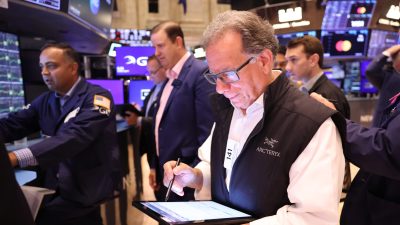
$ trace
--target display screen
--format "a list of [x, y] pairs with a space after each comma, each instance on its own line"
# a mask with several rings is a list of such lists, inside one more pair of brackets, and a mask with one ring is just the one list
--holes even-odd
[[123, 44], [126, 44], [130, 46], [151, 46], [150, 37], [150, 30], [146, 30], [128, 29], [110, 29], [110, 38]]
[[212, 201], [194, 201], [190, 202], [146, 202], [140, 203], [159, 214], [163, 220], [174, 223], [177, 222], [199, 221], [221, 219], [237, 218], [250, 217], [250, 215], [244, 213]]
[[307, 31], [303, 32], [300, 32], [284, 34], [280, 34], [276, 35], [276, 36], [278, 40], [280, 45], [285, 46], [287, 45], [290, 40], [307, 35], [311, 36], [316, 37], [318, 38], [317, 31]]
[[115, 49], [119, 47], [122, 47], [122, 44], [118, 43], [111, 43], [108, 51], [108, 55], [111, 57], [116, 57], [116, 53]]
[[49, 8], [56, 9], [56, 10], [60, 10], [60, 0], [26, 0], [26, 1], [39, 5]]
[[373, 30], [372, 29], [369, 43], [368, 56], [369, 57], [374, 57], [380, 54], [385, 50], [392, 46], [399, 44], [400, 44], [400, 36], [398, 32], [385, 31], [377, 30]]
[[328, 1], [326, 7], [324, 16], [322, 24], [322, 29], [327, 30], [325, 29], [333, 30], [351, 28], [367, 28], [370, 20], [372, 16], [375, 0], [351, 0], [347, 1]]
[[359, 93], [360, 91], [360, 62], [356, 61], [352, 61], [354, 62], [344, 62], [345, 77], [343, 85], [343, 89], [346, 94], [351, 93]]
[[136, 47], [122, 47], [116, 48], [116, 76], [133, 76], [137, 75], [141, 76], [147, 74], [147, 61], [148, 57], [154, 54], [155, 50], [153, 47], [143, 47], [140, 46]]
[[111, 24], [112, 14], [112, 9], [111, 0], [69, 0], [68, 11], [69, 14], [98, 29], [102, 32], [108, 35]]
[[23, 107], [25, 103], [24, 98], [23, 81], [21, 73], [21, 66], [19, 50], [19, 44], [17, 36], [9, 33], [0, 32], [0, 118], [4, 117], [10, 112], [14, 112], [19, 110]]
[[367, 51], [368, 37], [368, 30], [345, 30], [341, 31], [321, 31], [321, 39], [323, 44], [324, 50], [324, 57], [345, 57], [356, 56], [361, 57], [366, 56]]
[[129, 85], [129, 103], [135, 103], [141, 106], [142, 107], [143, 106], [143, 102], [151, 90], [154, 85], [153, 81], [141, 80], [139, 81], [131, 81]]
[[377, 93], [378, 91], [378, 89], [371, 84], [368, 80], [366, 76], [366, 70], [368, 66], [371, 61], [369, 60], [364, 60], [360, 62], [360, 93]]
[[116, 105], [124, 104], [123, 85], [123, 81], [121, 80], [103, 80], [89, 79], [88, 82], [93, 84], [98, 85], [109, 91], [112, 95], [114, 102]]

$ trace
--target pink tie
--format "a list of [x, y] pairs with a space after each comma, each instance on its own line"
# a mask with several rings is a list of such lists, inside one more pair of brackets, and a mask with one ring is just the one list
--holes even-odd
[[391, 98], [390, 98], [389, 102], [390, 100], [390, 104], [391, 104], [395, 103], [397, 99], [400, 95], [400, 92], [398, 93]]
[[172, 83], [176, 78], [178, 76], [173, 70], [169, 70], [168, 72], [167, 70], [167, 76], [169, 79], [163, 90], [160, 100], [160, 105], [156, 115], [155, 133], [155, 137], [156, 145], [157, 156], [159, 156], [159, 128], [160, 122], [162, 118], [165, 108], [166, 104], [171, 93], [173, 89]]

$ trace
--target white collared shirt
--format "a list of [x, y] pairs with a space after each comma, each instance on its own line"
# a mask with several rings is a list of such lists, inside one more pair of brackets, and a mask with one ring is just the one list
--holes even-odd
[[[341, 139], [338, 130], [330, 117], [320, 125], [320, 127], [304, 150], [292, 165], [289, 174], [290, 182], [287, 190], [289, 199], [292, 204], [283, 206], [272, 216], [262, 218], [249, 223], [252, 225], [282, 225], [286, 224], [307, 225], [337, 225], [339, 221], [339, 212], [338, 208], [342, 187], [344, 175], [344, 158]], [[202, 200], [211, 199], [211, 183], [210, 164], [211, 142], [215, 124], [214, 125], [211, 134], [199, 149], [199, 157], [202, 161], [195, 167], [202, 171], [203, 177], [203, 185], [201, 189], [196, 191], [195, 196], [197, 200]], [[239, 123], [240, 117], [233, 117], [229, 135], [233, 137], [235, 132], [231, 132], [233, 125], [235, 130], [247, 131], [242, 133], [240, 140], [247, 140], [249, 135], [254, 128], [242, 126], [247, 123]], [[254, 124], [258, 123], [260, 115], [248, 115], [255, 120]], [[227, 177], [226, 179], [228, 190], [231, 173], [227, 171]], [[254, 110], [255, 114], [261, 113], [261, 118], [264, 110]], [[234, 109], [234, 115], [238, 113], [239, 109]], [[253, 123], [247, 122], [251, 127]]]
[[[240, 154], [249, 136], [252, 131], [262, 118], [264, 111], [264, 102], [263, 100], [264, 94], [263, 94], [257, 98], [257, 100], [246, 109], [246, 114], [243, 113], [242, 110], [235, 108], [233, 113], [229, 132], [228, 139], [233, 141], [237, 143], [234, 150], [235, 154], [233, 154], [232, 165], [233, 165], [237, 158]], [[232, 167], [226, 169], [227, 176], [226, 177], [226, 183], [229, 191], [230, 178], [231, 178]]]
[[300, 91], [302, 88], [306, 88], [308, 92], [310, 89], [311, 91], [311, 89], [317, 81], [324, 73], [322, 71], [320, 74], [313, 77], [307, 81], [304, 81], [304, 84], [300, 87]]

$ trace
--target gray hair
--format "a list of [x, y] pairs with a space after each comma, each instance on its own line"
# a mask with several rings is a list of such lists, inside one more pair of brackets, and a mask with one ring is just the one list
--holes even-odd
[[206, 48], [214, 41], [218, 40], [220, 38], [228, 31], [233, 31], [241, 33], [244, 52], [248, 54], [260, 54], [264, 49], [268, 49], [272, 52], [274, 56], [276, 55], [279, 47], [278, 42], [274, 34], [274, 30], [267, 20], [265, 21], [254, 13], [246, 11], [228, 11], [217, 15], [215, 19], [209, 24], [203, 34], [202, 44]]

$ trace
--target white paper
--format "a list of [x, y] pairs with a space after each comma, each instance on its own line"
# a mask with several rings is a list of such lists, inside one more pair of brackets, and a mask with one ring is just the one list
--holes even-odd
[[39, 187], [27, 186], [21, 186], [21, 188], [24, 194], [30, 208], [31, 213], [34, 219], [36, 218], [38, 212], [42, 201], [45, 195], [52, 194], [56, 192], [53, 190], [48, 189]]

